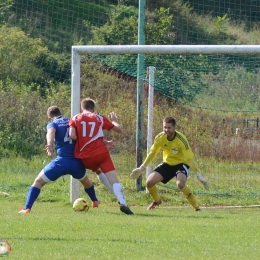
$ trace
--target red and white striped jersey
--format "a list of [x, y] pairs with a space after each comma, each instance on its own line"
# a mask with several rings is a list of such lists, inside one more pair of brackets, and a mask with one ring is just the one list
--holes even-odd
[[69, 126], [75, 128], [77, 133], [77, 138], [74, 155], [75, 157], [80, 159], [92, 157], [106, 152], [107, 150], [103, 142], [104, 132], [103, 134], [103, 129], [108, 130], [112, 129], [114, 126], [109, 120], [108, 118], [99, 115], [94, 113], [88, 112], [84, 112], [74, 116], [74, 117], [70, 119]]

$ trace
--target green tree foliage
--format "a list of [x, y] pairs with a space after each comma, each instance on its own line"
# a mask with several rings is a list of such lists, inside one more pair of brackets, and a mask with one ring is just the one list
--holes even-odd
[[39, 147], [43, 142], [44, 135], [43, 120], [43, 111], [40, 107], [44, 106], [44, 100], [41, 99], [39, 92], [31, 90], [35, 87], [22, 84], [17, 85], [15, 82], [5, 81], [7, 82], [0, 81], [0, 104], [1, 102], [0, 111], [1, 118], [0, 125], [0, 147], [1, 155], [21, 155], [30, 157], [30, 155], [39, 153], [42, 148], [40, 150]]
[[163, 45], [170, 44], [174, 44], [175, 39], [175, 35], [173, 29], [174, 25], [173, 27], [174, 18], [173, 14], [170, 14], [170, 8], [164, 9], [166, 8], [161, 7], [157, 10], [155, 10], [155, 15], [151, 17], [148, 16], [148, 20], [146, 24], [146, 33], [147, 35], [146, 40], [146, 44], [159, 44]]
[[[95, 26], [91, 26], [92, 39], [88, 44], [108, 45], [119, 44], [123, 45], [132, 44], [137, 44], [138, 38], [138, 13], [136, 8], [123, 6], [124, 5], [119, 5], [110, 11], [109, 16], [109, 22], [103, 26], [99, 27]], [[152, 13], [148, 14], [147, 21], [145, 29], [146, 37], [146, 44], [173, 44], [174, 40], [173, 23], [173, 16], [170, 12], [170, 9], [166, 9], [162, 7]]]
[[6, 82], [0, 81], [0, 114], [1, 118], [0, 123], [0, 156], [20, 155], [26, 157], [30, 157], [37, 154], [43, 154], [45, 141], [46, 127], [48, 120], [46, 113], [48, 107], [55, 104], [61, 108], [63, 115], [70, 116], [70, 87], [61, 84], [57, 85], [52, 85], [47, 89], [46, 97], [42, 97], [40, 88], [35, 87], [35, 85], [16, 84], [16, 82], [12, 82], [8, 79]]
[[10, 15], [11, 15], [10, 11], [9, 11], [13, 3], [13, 0], [1, 0], [0, 5], [0, 25], [5, 23], [6, 21], [6, 17]]
[[[43, 152], [42, 148], [45, 141], [46, 110], [49, 105], [58, 105], [70, 116], [70, 81], [71, 45], [80, 44], [138, 44], [138, 0], [104, 0], [100, 1], [62, 0], [56, 2], [43, 0], [0, 0], [0, 57], [0, 153], [5, 154], [9, 152], [26, 156]], [[246, 55], [237, 57], [230, 54], [224, 60], [212, 55], [146, 55], [144, 68], [152, 65], [156, 67], [155, 83], [158, 91], [171, 98], [164, 103], [172, 114], [172, 99], [194, 102], [198, 106], [204, 103], [208, 107], [233, 109], [235, 103], [238, 109], [257, 109], [259, 88], [255, 79], [259, 78], [257, 65], [258, 55]], [[202, 17], [193, 4], [202, 7], [201, 1], [167, 0], [147, 0], [145, 34], [146, 34], [145, 44], [247, 44], [258, 42], [259, 34], [256, 28], [251, 34], [241, 26], [232, 24], [234, 16], [232, 9], [228, 12], [222, 8], [227, 3], [237, 1], [204, 1], [202, 12], [208, 10]], [[100, 100], [99, 106], [106, 114], [112, 106], [117, 108], [122, 117], [129, 136], [134, 136], [136, 97], [136, 85], [131, 76], [136, 79], [137, 55], [99, 55], [94, 61], [101, 60], [99, 67], [94, 67], [88, 58], [82, 58], [81, 90], [82, 95], [88, 95]], [[240, 94], [248, 97], [248, 103], [239, 101]], [[132, 84], [125, 84], [125, 77], [129, 77]], [[213, 17], [208, 12], [214, 6]], [[217, 5], [221, 6], [221, 12], [217, 13]], [[167, 110], [164, 109], [158, 118], [162, 117]], [[232, 72], [230, 68], [234, 66], [236, 70]], [[247, 21], [252, 24], [249, 15]], [[216, 97], [217, 93], [221, 93], [221, 97]], [[252, 1], [252, 7], [257, 1]], [[120, 139], [120, 145], [125, 143]], [[228, 69], [229, 73], [223, 73]], [[241, 83], [237, 88], [237, 82]]]
[[107, 45], [118, 44], [124, 45], [129, 44], [137, 44], [138, 22], [138, 13], [136, 8], [123, 6], [124, 5], [119, 5], [109, 11], [109, 21], [103, 26], [99, 27], [95, 26], [91, 26], [92, 40], [89, 41], [89, 44]]
[[227, 31], [227, 25], [229, 21], [229, 19], [226, 13], [223, 17], [218, 16], [215, 18], [214, 19], [214, 29], [215, 33], [219, 34], [218, 35], [222, 34], [225, 35]]
[[[149, 56], [147, 55], [145, 59], [145, 67], [152, 65], [158, 68], [156, 75], [156, 88], [166, 95], [177, 100], [191, 100], [207, 87], [201, 80], [201, 74], [191, 69], [195, 67], [202, 68], [204, 73], [212, 70], [215, 66], [210, 63], [205, 55], [195, 56], [191, 56], [183, 55], [179, 56], [175, 55], [159, 55]], [[90, 44], [137, 44], [137, 33], [138, 25], [137, 14], [132, 7], [118, 6], [110, 13], [110, 21], [105, 25], [99, 28], [92, 26], [93, 39], [90, 42]], [[147, 15], [146, 32], [146, 44], [150, 45], [155, 44], [159, 45], [174, 44], [175, 40], [174, 27], [174, 16], [170, 13], [170, 8], [166, 9], [162, 7]], [[137, 60], [137, 55], [120, 55], [116, 56], [106, 55], [96, 55], [96, 58], [102, 60], [106, 65], [135, 77]], [[125, 12], [130, 16], [126, 17]]]
[[42, 77], [43, 71], [42, 69], [35, 66], [35, 62], [39, 56], [43, 55], [47, 52], [47, 48], [43, 46], [41, 39], [34, 39], [30, 38], [22, 31], [18, 28], [14, 27], [2, 26], [0, 29], [0, 77], [4, 82], [8, 79], [15, 82], [20, 83], [30, 84], [38, 81]]

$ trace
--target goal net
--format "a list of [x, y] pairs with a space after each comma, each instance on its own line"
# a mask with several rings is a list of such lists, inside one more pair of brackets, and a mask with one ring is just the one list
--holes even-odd
[[[258, 185], [259, 181], [259, 166], [260, 150], [259, 131], [260, 85], [259, 60], [260, 46], [256, 45], [126, 45], [72, 46], [71, 111], [72, 116], [79, 112], [81, 98], [91, 96], [97, 101], [99, 113], [106, 115], [112, 111], [116, 111], [125, 133], [121, 136], [116, 136], [116, 147], [111, 153], [119, 175], [128, 175], [146, 155], [155, 135], [162, 131], [162, 119], [166, 116], [176, 117], [177, 129], [186, 135], [195, 154], [195, 159], [201, 173], [206, 177], [210, 184], [210, 190], [205, 191], [192, 172], [187, 183], [195, 193], [203, 195], [204, 205], [209, 195], [221, 197], [230, 197], [250, 199], [252, 205], [258, 203], [259, 193]], [[79, 186], [77, 180], [71, 179], [71, 201], [77, 198], [79, 193]], [[158, 187], [165, 192], [176, 190], [176, 186], [174, 182]], [[151, 169], [162, 160], [162, 155], [158, 156], [151, 166]], [[147, 71], [149, 67], [154, 68], [152, 76]], [[111, 133], [106, 138], [114, 137]]]

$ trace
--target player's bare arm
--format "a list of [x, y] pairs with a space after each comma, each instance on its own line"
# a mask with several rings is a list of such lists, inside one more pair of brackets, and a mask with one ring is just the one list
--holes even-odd
[[108, 117], [111, 122], [113, 123], [114, 127], [113, 126], [112, 130], [118, 133], [122, 133], [123, 131], [121, 126], [118, 122], [117, 114], [115, 112], [111, 112]]
[[69, 135], [70, 139], [74, 140], [75, 142], [77, 140], [77, 136], [76, 129], [74, 127], [70, 127], [69, 130]]
[[47, 143], [45, 147], [45, 150], [48, 156], [52, 157], [53, 153], [53, 144], [55, 137], [56, 130], [55, 128], [51, 128], [49, 129], [48, 130], [46, 136]]

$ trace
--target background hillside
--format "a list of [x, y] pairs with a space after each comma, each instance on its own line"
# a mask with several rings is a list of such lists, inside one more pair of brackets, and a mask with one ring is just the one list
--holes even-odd
[[[129, 190], [133, 190], [133, 183], [127, 176], [146, 153], [148, 109], [148, 81], [146, 71], [148, 66], [156, 67], [154, 87], [153, 127], [153, 137], [162, 130], [162, 118], [170, 114], [177, 118], [177, 129], [186, 135], [195, 154], [197, 164], [211, 185], [210, 191], [202, 191], [192, 174], [190, 184], [195, 194], [203, 193], [203, 203], [231, 204], [235, 203], [246, 204], [257, 204], [259, 196], [259, 119], [260, 97], [259, 55], [247, 54], [240, 55], [228, 54], [224, 55], [216, 54], [207, 55], [203, 54], [197, 55], [192, 54], [174, 55], [145, 55], [143, 68], [137, 78], [137, 55], [82, 55], [81, 60], [81, 97], [89, 96], [95, 99], [98, 105], [98, 113], [105, 115], [112, 111], [116, 111], [125, 133], [120, 136], [107, 135], [106, 138], [116, 138], [116, 147], [113, 151], [112, 155], [120, 176]], [[65, 116], [71, 116], [71, 45], [102, 44], [109, 45], [138, 44], [138, 0], [107, 1], [101, 0], [90, 1], [80, 0], [2, 0], [0, 4], [0, 105], [0, 174], [5, 177], [7, 172], [18, 173], [17, 188], [25, 194], [20, 185], [28, 187], [28, 181], [49, 159], [44, 154], [44, 150], [47, 118], [46, 111], [50, 105], [58, 105]], [[145, 44], [169, 45], [228, 44], [258, 45], [260, 40], [259, 5], [256, 1], [200, 1], [163, 0], [159, 1], [146, 1]], [[141, 138], [137, 143], [136, 121], [137, 115], [137, 83], [138, 77], [143, 80], [143, 108], [144, 127]], [[160, 188], [165, 196], [164, 200], [176, 200], [169, 191], [176, 188], [169, 184]], [[13, 188], [6, 177], [0, 187], [8, 192]], [[57, 187], [50, 184], [49, 193]], [[154, 164], [161, 161], [160, 155]], [[61, 181], [56, 185], [67, 185]], [[237, 199], [243, 196], [243, 202]], [[212, 202], [216, 196], [219, 200]]]
[[[63, 0], [57, 1], [47, 0], [3, 0], [0, 6], [0, 71], [1, 129], [0, 134], [2, 155], [7, 156], [12, 153], [30, 156], [40, 153], [44, 142], [45, 124], [45, 110], [49, 105], [56, 104], [63, 107], [64, 114], [70, 115], [70, 83], [71, 45], [88, 44], [137, 44], [138, 16], [138, 1], [103, 1]], [[180, 128], [187, 126], [187, 134], [192, 133], [194, 125], [192, 118], [201, 118], [197, 129], [198, 133], [203, 132], [203, 136], [218, 136], [224, 131], [226, 136], [234, 136], [236, 128], [241, 129], [240, 133], [242, 137], [258, 139], [259, 120], [258, 115], [260, 105], [259, 94], [259, 55], [201, 55], [146, 55], [144, 69], [142, 77], [145, 81], [146, 67], [152, 65], [156, 67], [155, 86], [156, 91], [155, 116], [161, 117], [174, 109], [176, 114], [185, 115], [186, 119], [180, 119]], [[146, 1], [145, 44], [239, 44], [250, 45], [259, 43], [259, 25], [260, 9], [258, 1], [165, 1]], [[123, 118], [127, 134], [132, 136], [132, 151], [135, 152], [136, 97], [137, 55], [114, 56], [110, 55], [95, 55], [82, 57], [82, 71], [81, 86], [82, 96], [91, 96], [98, 100], [103, 100], [99, 104], [100, 113], [107, 113], [113, 106], [119, 110], [121, 114], [128, 113], [128, 118]], [[161, 125], [154, 123], [154, 130], [159, 132]], [[147, 83], [144, 83], [144, 93], [147, 102]], [[209, 144], [210, 154], [214, 155], [213, 144]], [[201, 148], [197, 148], [199, 154], [206, 155]], [[147, 116], [147, 109], [145, 104], [145, 116]], [[249, 133], [243, 130], [249, 128]]]

